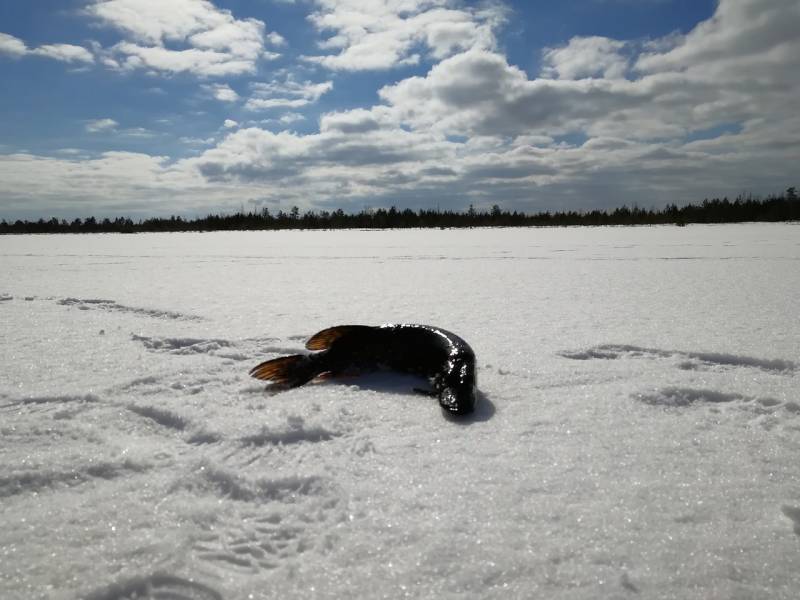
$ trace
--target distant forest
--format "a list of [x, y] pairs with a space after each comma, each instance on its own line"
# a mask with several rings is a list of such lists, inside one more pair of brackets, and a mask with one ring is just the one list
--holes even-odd
[[481, 227], [637, 225], [673, 224], [678, 226], [695, 223], [775, 222], [800, 220], [800, 201], [794, 187], [789, 187], [784, 194], [761, 198], [753, 196], [705, 200], [700, 204], [691, 204], [679, 207], [672, 203], [661, 209], [643, 209], [636, 205], [607, 210], [526, 213], [515, 211], [509, 212], [496, 205], [489, 210], [477, 210], [471, 206], [465, 211], [418, 210], [390, 208], [366, 209], [358, 213], [346, 213], [342, 210], [301, 212], [297, 207], [274, 213], [265, 208], [259, 212], [238, 212], [234, 214], [215, 214], [193, 219], [184, 219], [179, 216], [164, 218], [151, 218], [135, 221], [129, 218], [101, 219], [91, 217], [69, 221], [55, 218], [30, 221], [0, 222], [0, 234], [45, 233], [120, 233], [243, 230], [403, 228], [458, 228]]

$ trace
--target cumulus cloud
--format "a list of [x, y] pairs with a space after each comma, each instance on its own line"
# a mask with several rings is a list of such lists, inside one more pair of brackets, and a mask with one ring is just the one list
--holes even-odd
[[96, 0], [85, 9], [87, 14], [99, 23], [116, 28], [130, 37], [118, 43], [108, 50], [103, 62], [108, 67], [124, 70], [146, 69], [162, 73], [190, 73], [205, 77], [236, 75], [256, 72], [258, 59], [275, 59], [279, 54], [265, 50], [265, 43], [278, 41], [280, 36], [268, 34], [262, 21], [255, 19], [236, 19], [229, 10], [219, 9], [207, 0], [172, 0], [165, 2], [150, 0]]
[[749, 74], [755, 66], [771, 69], [766, 75], [774, 75], [772, 68], [780, 65], [788, 70], [800, 63], [800, 58], [795, 51], [800, 43], [798, 28], [800, 24], [800, 6], [795, 0], [722, 0], [712, 18], [700, 24], [684, 37], [668, 38], [673, 46], [665, 51], [644, 54], [636, 65], [642, 72], [657, 72], [681, 70], [706, 71], [711, 67], [716, 75], [726, 74], [732, 78], [740, 68]]
[[192, 48], [181, 50], [173, 50], [160, 46], [143, 46], [128, 42], [120, 42], [110, 50], [116, 55], [115, 59], [105, 62], [106, 66], [122, 70], [146, 69], [152, 72], [179, 73], [189, 73], [206, 77], [238, 75], [255, 71], [255, 58], [243, 58], [227, 53]]
[[275, 47], [279, 47], [286, 46], [287, 42], [284, 37], [276, 32], [271, 32], [266, 36], [266, 40], [270, 43], [269, 44]]
[[0, 54], [5, 54], [14, 57], [23, 57], [28, 51], [26, 44], [21, 40], [11, 35], [4, 33], [0, 33]]
[[239, 94], [228, 85], [226, 84], [215, 84], [211, 85], [206, 85], [202, 87], [216, 99], [223, 102], [236, 102], [239, 98]]
[[627, 44], [623, 42], [603, 37], [594, 36], [590, 37], [573, 37], [566, 46], [562, 47], [545, 49], [543, 53], [544, 65], [542, 74], [546, 77], [561, 79], [578, 79], [590, 77], [617, 78], [624, 77], [628, 64], [628, 59], [620, 53]]
[[382, 89], [378, 93], [391, 107], [400, 120], [415, 128], [429, 128], [456, 135], [495, 135], [514, 136], [524, 134], [553, 135], [584, 129], [597, 120], [650, 101], [650, 96], [637, 90], [634, 83], [626, 80], [598, 79], [565, 80], [531, 79], [519, 68], [509, 64], [501, 54], [484, 50], [471, 50], [445, 60], [433, 67], [426, 77], [413, 77]]
[[265, 110], [275, 108], [298, 108], [312, 104], [318, 101], [322, 96], [333, 88], [333, 81], [317, 82], [306, 81], [299, 82], [290, 77], [282, 81], [274, 80], [270, 82], [260, 82], [252, 84], [253, 94], [246, 102], [245, 108], [252, 111]]
[[379, 93], [401, 121], [415, 128], [432, 128], [455, 135], [560, 135], [575, 131], [591, 136], [612, 136], [639, 139], [668, 138], [681, 139], [691, 132], [724, 124], [741, 123], [753, 118], [785, 119], [800, 87], [800, 36], [795, 35], [800, 26], [800, 7], [794, 1], [774, 0], [769, 11], [757, 0], [722, 0], [714, 17], [680, 38], [671, 37], [661, 52], [647, 52], [636, 61], [637, 79], [622, 79], [624, 60], [617, 56], [623, 45], [604, 38], [576, 38], [562, 49], [546, 51], [545, 74], [559, 78], [532, 78], [497, 53], [484, 50], [473, 50], [448, 58], [432, 68], [425, 77], [414, 77], [383, 88]]
[[388, 111], [379, 106], [370, 110], [364, 109], [357, 109], [346, 111], [329, 113], [322, 116], [320, 123], [320, 132], [338, 132], [346, 134], [361, 134], [382, 129], [396, 128], [396, 124], [392, 119]]
[[39, 56], [49, 58], [63, 62], [67, 62], [94, 63], [94, 57], [92, 53], [82, 46], [61, 43], [57, 44], [47, 44], [32, 48], [28, 48], [26, 44], [21, 40], [9, 34], [0, 33], [0, 54], [6, 54], [16, 58], [27, 56]]
[[335, 51], [336, 53], [306, 56], [306, 60], [337, 70], [377, 70], [418, 63], [421, 58], [419, 52], [425, 50], [432, 58], [439, 59], [470, 48], [493, 48], [496, 43], [494, 31], [505, 19], [505, 11], [499, 4], [483, 8], [458, 7], [459, 3], [452, 0], [373, 0], [369, 2], [358, 0], [316, 0], [317, 9], [309, 18], [318, 30], [331, 34], [320, 45], [321, 49]]

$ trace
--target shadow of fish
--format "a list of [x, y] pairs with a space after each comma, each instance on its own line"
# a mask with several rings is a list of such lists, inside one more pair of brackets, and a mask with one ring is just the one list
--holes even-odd
[[422, 392], [437, 397], [440, 405], [448, 414], [465, 415], [474, 412], [477, 395], [475, 357], [472, 348], [459, 336], [438, 327], [413, 324], [389, 324], [380, 326], [344, 325], [325, 329], [313, 335], [304, 345], [314, 353], [285, 356], [263, 362], [252, 369], [249, 375], [284, 388], [298, 387], [325, 373], [334, 377], [357, 371], [364, 372], [385, 369], [427, 377], [433, 388], [433, 392]]

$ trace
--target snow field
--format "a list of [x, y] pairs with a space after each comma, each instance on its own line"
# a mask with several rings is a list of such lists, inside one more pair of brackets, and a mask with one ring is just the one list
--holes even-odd
[[[800, 587], [800, 489], [796, 467], [800, 450], [800, 341], [795, 309], [800, 285], [800, 241], [796, 224], [637, 228], [287, 232], [0, 237], [0, 334], [4, 340], [0, 382], [0, 594], [4, 598], [382, 598], [795, 598]], [[310, 334], [336, 323], [424, 322], [451, 329], [471, 343], [478, 357], [481, 404], [474, 418], [447, 420], [434, 400], [410, 393], [416, 378], [383, 373], [312, 385], [272, 396], [246, 372], [265, 358], [300, 351]]]

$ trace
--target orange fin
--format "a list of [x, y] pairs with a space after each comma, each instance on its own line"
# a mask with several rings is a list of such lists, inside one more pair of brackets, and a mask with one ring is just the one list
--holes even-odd
[[251, 376], [259, 380], [272, 381], [277, 384], [289, 384], [294, 378], [295, 374], [299, 367], [309, 360], [305, 355], [291, 355], [272, 359], [259, 364], [248, 372]]
[[342, 325], [325, 329], [315, 334], [306, 342], [305, 347], [310, 350], [315, 351], [325, 350], [329, 349], [333, 342], [342, 337], [352, 333], [355, 331], [373, 329], [373, 327], [361, 325]]

